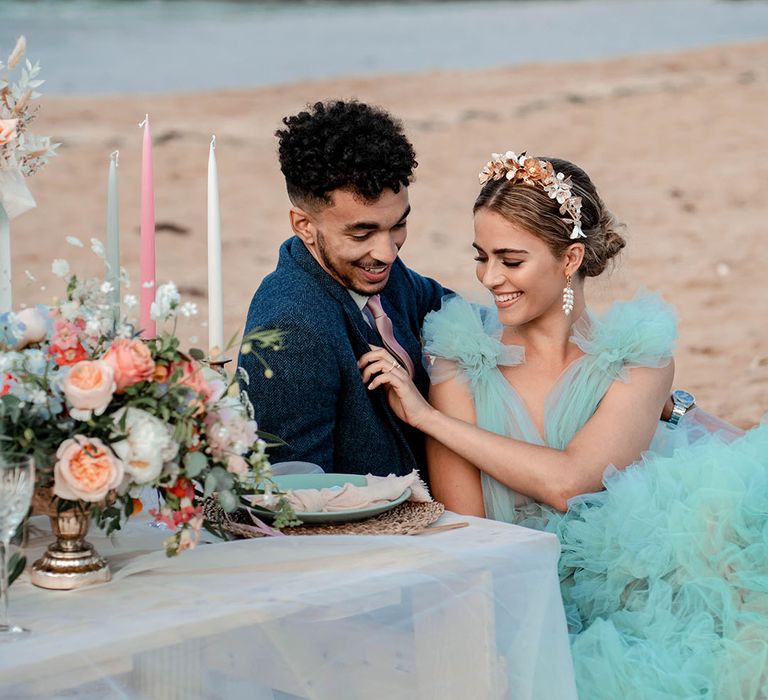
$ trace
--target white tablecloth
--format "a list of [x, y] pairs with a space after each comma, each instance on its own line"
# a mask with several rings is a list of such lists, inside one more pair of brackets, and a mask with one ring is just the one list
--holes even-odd
[[[168, 533], [141, 521], [132, 523], [112, 542], [95, 533], [88, 538], [110, 562], [115, 579], [109, 584], [67, 592], [45, 591], [21, 579], [11, 589], [11, 619], [33, 630], [30, 635], [0, 645], [0, 699], [9, 700], [64, 698], [181, 700], [214, 699], [280, 700], [295, 697], [316, 700], [436, 699], [445, 700], [556, 700], [576, 697], [570, 653], [556, 573], [559, 544], [554, 536], [491, 521], [463, 517], [472, 524], [467, 528], [420, 536], [320, 536], [286, 537], [207, 544], [167, 560], [159, 544]], [[448, 513], [441, 522], [458, 519]]]

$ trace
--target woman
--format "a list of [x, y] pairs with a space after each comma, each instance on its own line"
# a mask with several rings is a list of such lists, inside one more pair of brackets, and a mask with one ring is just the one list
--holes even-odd
[[601, 274], [625, 243], [587, 174], [564, 160], [531, 158], [508, 153], [494, 156], [481, 173], [482, 189], [474, 206], [478, 280], [494, 295], [495, 313], [452, 296], [425, 321], [424, 338], [433, 384], [427, 404], [398, 365], [380, 349], [361, 357], [362, 376], [372, 390], [384, 385], [396, 413], [429, 436], [428, 465], [435, 495], [452, 510], [556, 531], [562, 543], [561, 582], [570, 626], [580, 695], [585, 698], [768, 698], [768, 425], [745, 434], [694, 408], [674, 430], [657, 420], [673, 381], [674, 312], [655, 294], [642, 294], [596, 317], [585, 308], [584, 278]]

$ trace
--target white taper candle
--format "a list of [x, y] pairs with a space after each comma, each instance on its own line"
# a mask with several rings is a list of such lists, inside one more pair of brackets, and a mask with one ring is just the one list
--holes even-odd
[[216, 137], [214, 135], [210, 142], [208, 167], [208, 300], [209, 352], [210, 359], [215, 360], [214, 354], [221, 354], [224, 350], [223, 323], [223, 302], [222, 279], [220, 211], [218, 176], [215, 151]]
[[112, 305], [119, 308], [120, 298], [120, 247], [119, 224], [119, 206], [117, 174], [119, 151], [114, 151], [110, 157], [108, 180], [107, 205], [107, 250], [106, 261], [107, 265], [106, 280], [113, 286], [109, 296]]

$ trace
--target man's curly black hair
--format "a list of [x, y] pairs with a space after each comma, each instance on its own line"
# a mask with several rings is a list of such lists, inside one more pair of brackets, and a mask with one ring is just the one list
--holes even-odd
[[331, 204], [330, 192], [337, 189], [347, 189], [367, 201], [376, 200], [386, 188], [397, 192], [403, 187], [407, 187], [417, 164], [413, 147], [403, 133], [402, 124], [385, 111], [357, 101], [330, 101], [316, 103], [298, 114], [282, 119], [286, 128], [278, 130], [280, 166], [285, 177], [289, 196], [294, 203], [307, 203], [315, 201]]

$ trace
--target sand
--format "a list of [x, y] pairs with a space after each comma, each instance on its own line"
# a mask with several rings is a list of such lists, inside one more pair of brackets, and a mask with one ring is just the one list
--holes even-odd
[[764, 238], [768, 225], [768, 114], [768, 43], [762, 42], [588, 63], [535, 65], [470, 72], [444, 72], [316, 81], [255, 90], [158, 96], [44, 97], [36, 131], [62, 142], [60, 156], [30, 181], [39, 208], [13, 221], [15, 303], [46, 302], [62, 285], [49, 271], [52, 258], [65, 257], [83, 274], [99, 273], [101, 264], [87, 249], [77, 250], [65, 244], [65, 235], [104, 237], [107, 169], [110, 151], [120, 149], [121, 225], [124, 261], [134, 280], [138, 280], [140, 133], [138, 122], [150, 111], [155, 138], [156, 217], [158, 224], [158, 281], [175, 280], [186, 298], [199, 304], [200, 316], [181, 325], [182, 336], [206, 346], [206, 162], [211, 132], [217, 135], [221, 193], [227, 337], [242, 328], [250, 297], [264, 275], [274, 268], [279, 243], [288, 237], [287, 200], [277, 163], [274, 133], [282, 116], [298, 111], [307, 102], [332, 97], [352, 97], [382, 105], [404, 120], [420, 163], [410, 194], [413, 208], [403, 259], [413, 268], [473, 297], [483, 293], [473, 274], [471, 205], [478, 190], [476, 174], [493, 151], [510, 149], [569, 158], [589, 171], [609, 206], [626, 225], [629, 246], [615, 270], [590, 283], [587, 297], [596, 308], [632, 295], [639, 286], [656, 289], [677, 306], [680, 319], [676, 385], [692, 390], [704, 407], [745, 428], [757, 422], [768, 409], [768, 341], [765, 306], [768, 301], [768, 263]]

